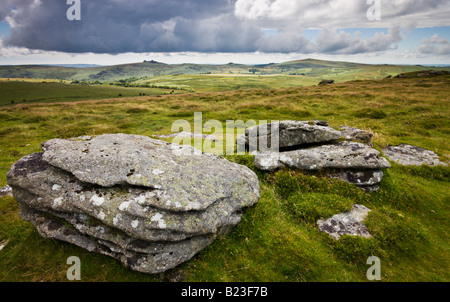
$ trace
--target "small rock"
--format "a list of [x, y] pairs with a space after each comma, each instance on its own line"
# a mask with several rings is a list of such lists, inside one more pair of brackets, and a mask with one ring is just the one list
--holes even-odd
[[317, 85], [329, 85], [334, 83], [336, 81], [332, 80], [323, 80]]
[[321, 231], [327, 233], [335, 239], [339, 240], [341, 236], [347, 235], [356, 236], [360, 236], [366, 238], [370, 238], [371, 236], [366, 226], [362, 223], [366, 218], [368, 214], [371, 210], [364, 206], [356, 204], [349, 212], [338, 214], [326, 220], [320, 220], [316, 223]]
[[420, 165], [439, 166], [437, 165], [447, 166], [447, 164], [440, 161], [438, 156], [435, 152], [428, 150], [415, 146], [404, 144], [397, 146], [389, 146], [383, 150], [384, 155], [388, 157], [388, 159], [397, 163], [400, 165], [422, 166]]
[[0, 189], [0, 197], [3, 196], [12, 196], [12, 188], [8, 185], [4, 186], [4, 187]]

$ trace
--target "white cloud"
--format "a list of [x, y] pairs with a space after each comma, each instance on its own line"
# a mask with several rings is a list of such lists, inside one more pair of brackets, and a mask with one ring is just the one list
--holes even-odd
[[438, 34], [434, 34], [431, 38], [423, 38], [422, 43], [419, 48], [419, 52], [423, 54], [442, 55], [450, 55], [450, 44], [448, 40], [444, 38], [439, 38]]

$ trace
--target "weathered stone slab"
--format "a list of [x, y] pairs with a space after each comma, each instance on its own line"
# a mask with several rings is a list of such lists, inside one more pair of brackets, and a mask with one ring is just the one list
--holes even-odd
[[[277, 141], [280, 149], [312, 144], [332, 142], [338, 140], [341, 136], [340, 132], [329, 126], [327, 122], [321, 121], [282, 121], [273, 123], [251, 127], [246, 130], [245, 135], [240, 136], [237, 140], [237, 144], [244, 144], [248, 147], [252, 145], [251, 138], [255, 138], [258, 142], [262, 140], [263, 141], [262, 145], [271, 148], [272, 146], [272, 140]], [[258, 143], [258, 150], [267, 150], [267, 148], [260, 148]]]
[[266, 171], [273, 171], [284, 166], [304, 170], [337, 169], [350, 169], [357, 170], [390, 168], [391, 166], [387, 160], [380, 156], [380, 152], [361, 143], [349, 142], [344, 141], [332, 144], [291, 151], [277, 153], [273, 152], [261, 152], [255, 156], [255, 165], [258, 169]]
[[388, 159], [401, 165], [422, 166], [421, 165], [437, 166], [441, 165], [443, 166], [447, 166], [447, 164], [441, 161], [436, 153], [430, 150], [406, 144], [402, 144], [398, 146], [389, 146], [383, 150], [384, 155], [388, 157]]
[[112, 187], [118, 185], [127, 185], [147, 187], [162, 192], [158, 199], [152, 199], [152, 205], [158, 208], [175, 211], [204, 210], [217, 200], [230, 196], [231, 192], [238, 192], [242, 187], [243, 200], [252, 200], [259, 188], [259, 183], [253, 172], [246, 167], [230, 162], [223, 158], [212, 154], [205, 154], [193, 156], [194, 148], [187, 146], [180, 146], [142, 136], [119, 134], [113, 135], [102, 135], [87, 141], [54, 139], [43, 143], [43, 160], [49, 164], [71, 173], [80, 181], [106, 187]]
[[349, 212], [338, 214], [326, 220], [320, 220], [316, 223], [321, 231], [327, 233], [332, 237], [338, 241], [343, 235], [360, 236], [366, 238], [370, 238], [371, 236], [366, 226], [362, 223], [366, 218], [370, 210], [366, 206], [356, 204]]

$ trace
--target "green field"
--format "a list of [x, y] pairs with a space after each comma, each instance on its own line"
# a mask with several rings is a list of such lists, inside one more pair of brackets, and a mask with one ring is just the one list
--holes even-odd
[[[220, 238], [189, 261], [162, 275], [147, 275], [127, 270], [117, 261], [59, 241], [42, 239], [31, 224], [18, 218], [18, 204], [12, 197], [0, 197], [0, 242], [8, 240], [8, 244], [0, 253], [0, 281], [66, 281], [67, 257], [77, 255], [81, 260], [83, 281], [298, 281], [366, 281], [367, 258], [373, 254], [381, 259], [382, 281], [450, 281], [450, 247], [449, 243], [450, 199], [450, 167], [404, 167], [396, 165], [386, 171], [379, 191], [375, 193], [364, 192], [352, 185], [320, 175], [313, 176], [287, 169], [272, 173], [261, 173], [254, 168], [252, 155], [227, 157], [255, 170], [260, 180], [261, 196], [259, 203], [246, 211], [243, 219], [231, 233]], [[296, 87], [304, 84], [294, 82], [303, 76], [250, 77], [200, 76], [159, 76], [151, 81], [192, 89], [198, 92], [173, 95], [139, 96], [143, 89], [102, 86], [85, 86], [56, 83], [1, 83], [0, 132], [0, 187], [6, 184], [6, 173], [11, 165], [25, 155], [40, 151], [40, 143], [49, 139], [108, 133], [130, 133], [143, 135], [168, 134], [174, 120], [183, 119], [193, 122], [194, 112], [203, 112], [203, 120], [216, 119], [224, 123], [228, 120], [326, 120], [335, 128], [345, 124], [374, 132], [374, 147], [379, 150], [390, 144], [408, 143], [435, 151], [445, 161], [449, 161], [450, 147], [450, 76], [442, 76], [404, 79], [358, 80], [326, 86]], [[350, 209], [356, 202], [372, 209], [366, 224], [373, 238], [365, 239], [347, 236], [337, 242], [317, 229], [315, 221]], [[355, 73], [340, 71], [353, 80]], [[11, 104], [10, 99], [17, 99], [20, 104]], [[112, 98], [122, 92], [123, 98]]]
[[104, 85], [91, 86], [85, 85], [79, 85], [54, 82], [43, 80], [39, 82], [33, 81], [17, 81], [13, 80], [0, 81], [0, 106], [13, 105], [23, 103], [39, 103], [62, 102], [67, 102], [93, 100], [122, 97], [127, 97], [143, 95], [159, 95], [168, 94], [173, 90], [157, 88], [129, 88]]

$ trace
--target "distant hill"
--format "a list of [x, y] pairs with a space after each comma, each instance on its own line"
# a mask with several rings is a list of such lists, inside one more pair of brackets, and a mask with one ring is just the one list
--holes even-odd
[[154, 61], [146, 61], [139, 63], [124, 64], [111, 66], [92, 66], [78, 65], [60, 66], [38, 65], [6, 66], [0, 66], [0, 78], [61, 79], [59, 80], [112, 82], [127, 79], [133, 81], [169, 75], [175, 76], [180, 75], [246, 75], [250, 76], [254, 75], [301, 76], [326, 79], [333, 79], [339, 81], [343, 81], [359, 79], [378, 79], [403, 73], [428, 69], [437, 70], [450, 70], [450, 67], [427, 67], [416, 65], [374, 65], [344, 62], [339, 62], [308, 59], [287, 62], [256, 65], [237, 64], [233, 63], [218, 65], [194, 64], [185, 63], [172, 65]]

